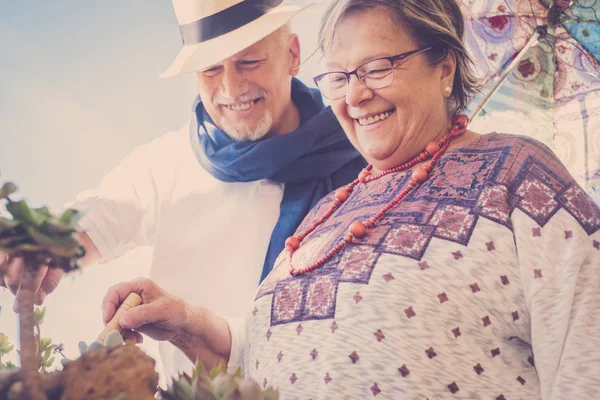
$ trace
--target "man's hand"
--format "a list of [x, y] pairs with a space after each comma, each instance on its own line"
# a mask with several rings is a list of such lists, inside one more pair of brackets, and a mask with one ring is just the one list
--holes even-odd
[[[19, 291], [21, 272], [23, 267], [23, 260], [20, 258], [14, 258], [3, 252], [0, 252], [0, 270], [4, 271], [4, 276], [0, 278], [0, 286], [8, 288], [16, 297], [13, 307], [13, 311], [17, 312], [20, 299], [20, 291]], [[64, 273], [61, 269], [55, 268], [49, 269], [48, 266], [42, 266], [38, 271], [37, 277], [35, 283], [35, 298], [34, 300], [36, 305], [42, 305], [47, 294], [52, 293], [58, 285]]]
[[130, 330], [124, 332], [125, 339], [131, 339], [139, 341], [140, 335], [131, 335], [132, 330], [142, 333], [156, 340], [167, 341], [174, 339], [188, 318], [186, 306], [183, 300], [174, 296], [163, 290], [151, 280], [145, 279], [139, 279], [130, 282], [120, 283], [110, 288], [104, 298], [102, 304], [103, 319], [105, 324], [111, 320], [117, 309], [129, 294], [133, 292], [139, 294], [142, 299], [142, 304], [129, 310], [121, 317], [119, 324], [123, 329]]
[[140, 332], [158, 341], [169, 341], [186, 354], [191, 361], [196, 362], [199, 358], [208, 369], [222, 360], [228, 361], [231, 348], [231, 337], [227, 323], [224, 319], [204, 308], [194, 306], [162, 289], [152, 281], [147, 279], [139, 279], [129, 282], [122, 283], [111, 287], [102, 302], [103, 317], [105, 324], [109, 322], [120, 305], [131, 292], [137, 293], [142, 299], [142, 304], [127, 311], [121, 316], [119, 324], [125, 331], [123, 335], [125, 339], [134, 339], [137, 343], [141, 341]]
[[[0, 252], [0, 287], [7, 287], [16, 297], [13, 306], [14, 312], [18, 312], [18, 305], [21, 298], [19, 288], [23, 261], [21, 258], [11, 257], [4, 252]], [[39, 269], [35, 284], [35, 288], [36, 292], [34, 301], [36, 305], [42, 305], [47, 295], [53, 292], [59, 284], [65, 272], [58, 268], [48, 268], [48, 266], [43, 266]], [[78, 262], [79, 266], [81, 267], [99, 260], [101, 256], [98, 250], [89, 237], [86, 232], [79, 232], [78, 238], [85, 250], [85, 255]]]

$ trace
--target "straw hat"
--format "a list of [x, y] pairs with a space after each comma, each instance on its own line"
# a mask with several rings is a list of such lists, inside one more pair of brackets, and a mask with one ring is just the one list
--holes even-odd
[[174, 9], [180, 28], [184, 46], [171, 65], [160, 77], [165, 78], [196, 71], [217, 63], [243, 50], [267, 36], [286, 24], [296, 14], [312, 5], [301, 7], [284, 3], [282, 0], [173, 0]]

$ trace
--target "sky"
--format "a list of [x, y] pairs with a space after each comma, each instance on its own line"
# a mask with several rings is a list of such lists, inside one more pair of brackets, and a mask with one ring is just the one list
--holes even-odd
[[[14, 198], [25, 198], [35, 206], [47, 205], [58, 210], [82, 190], [95, 187], [106, 173], [135, 148], [169, 131], [178, 129], [187, 121], [195, 93], [192, 76], [159, 80], [158, 75], [169, 66], [181, 47], [179, 32], [171, 1], [109, 0], [98, 2], [74, 0], [37, 1], [32, 0], [0, 1], [0, 182], [15, 181], [21, 189]], [[102, 329], [100, 306], [103, 297], [110, 285], [148, 274], [149, 250], [141, 249], [108, 264], [91, 266], [64, 279], [57, 291], [46, 298], [47, 315], [42, 327], [43, 336], [52, 338], [55, 343], [64, 343], [67, 357], [78, 356], [77, 344], [81, 340], [91, 342]], [[319, 11], [313, 11], [300, 16], [294, 27], [299, 34], [305, 57], [314, 51]], [[0, 329], [15, 344], [17, 336], [17, 317], [12, 311], [12, 295], [0, 287]], [[308, 85], [316, 70], [315, 57], [302, 67], [301, 77]], [[149, 353], [156, 356], [156, 345], [147, 341], [144, 346]], [[295, 1], [300, 5], [308, 1]]]

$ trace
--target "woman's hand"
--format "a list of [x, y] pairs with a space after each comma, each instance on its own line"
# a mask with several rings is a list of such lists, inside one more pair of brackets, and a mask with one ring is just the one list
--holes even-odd
[[221, 361], [228, 361], [231, 348], [231, 336], [228, 325], [224, 319], [204, 308], [195, 306], [165, 291], [152, 281], [147, 279], [140, 279], [113, 286], [106, 295], [102, 303], [103, 317], [105, 324], [112, 318], [118, 307], [132, 291], [136, 293], [142, 298], [142, 304], [127, 311], [120, 318], [119, 324], [125, 331], [123, 335], [125, 339], [132, 339], [139, 343], [142, 339], [140, 333], [160, 341], [169, 341], [185, 353], [192, 362], [200, 360], [209, 368]]

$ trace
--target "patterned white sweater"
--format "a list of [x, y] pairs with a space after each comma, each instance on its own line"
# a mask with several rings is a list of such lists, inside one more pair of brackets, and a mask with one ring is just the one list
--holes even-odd
[[[241, 362], [246, 375], [264, 384], [279, 388], [282, 399], [518, 399], [600, 399], [600, 211], [549, 150], [533, 140], [512, 135], [488, 134], [467, 148], [449, 151], [440, 159], [430, 178], [390, 211], [366, 237], [354, 241], [328, 263], [312, 273], [293, 278], [289, 275], [287, 257], [281, 256], [273, 272], [259, 288], [252, 312], [240, 328], [232, 324], [233, 342], [232, 363]], [[295, 266], [303, 266], [321, 257], [341, 239], [351, 222], [371, 217], [399, 193], [408, 181], [410, 173], [397, 173], [359, 187], [332, 217], [306, 238], [294, 256]], [[312, 211], [299, 230], [314, 222], [329, 208], [332, 197], [328, 196]]]

